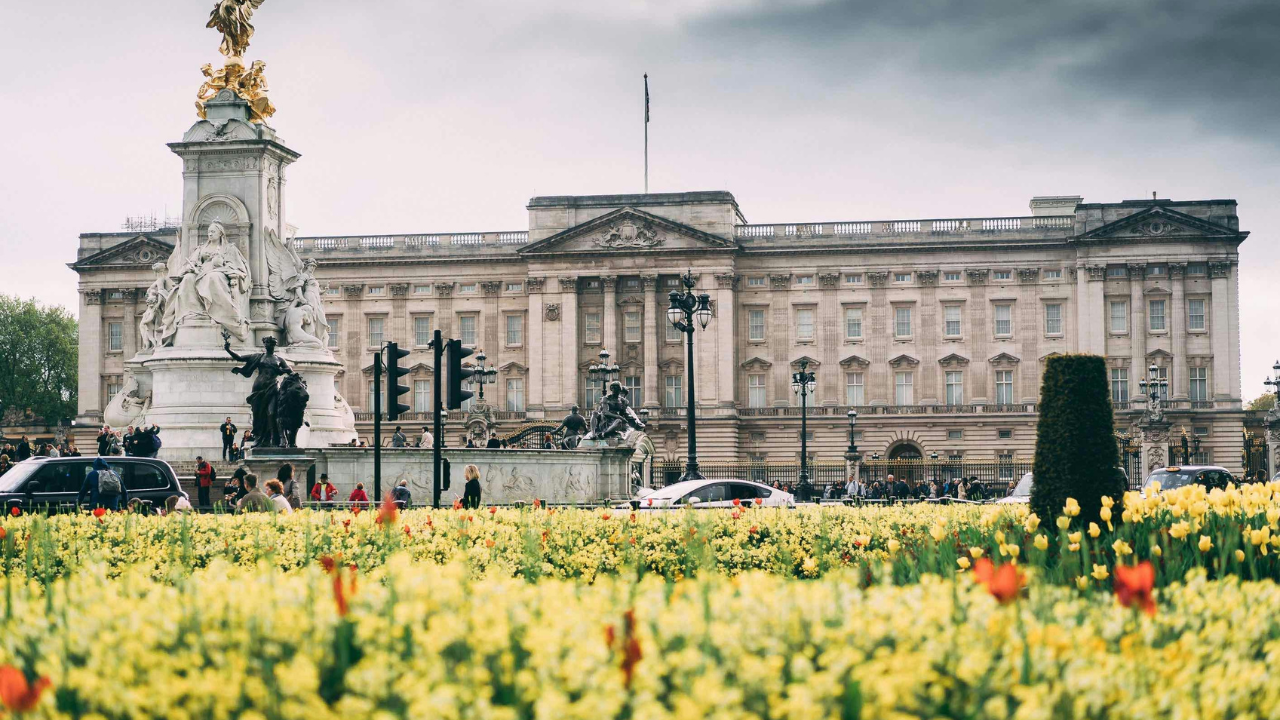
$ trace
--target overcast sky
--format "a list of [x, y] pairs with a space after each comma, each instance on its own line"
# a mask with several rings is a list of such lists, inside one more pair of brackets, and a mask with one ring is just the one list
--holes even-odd
[[[643, 72], [651, 74], [651, 191], [730, 190], [751, 222], [1024, 215], [1032, 195], [1073, 194], [1102, 203], [1144, 197], [1238, 199], [1241, 227], [1254, 233], [1240, 249], [1244, 398], [1256, 397], [1280, 350], [1276, 272], [1276, 120], [1280, 111], [1280, 4], [1263, 0], [1075, 0], [1054, 3], [962, 0], [827, 2], [809, 0], [612, 0], [428, 2], [424, 0], [265, 0], [247, 58], [265, 60], [277, 113], [271, 124], [302, 157], [289, 174], [288, 220], [305, 235], [524, 229], [529, 197], [642, 191]], [[165, 148], [192, 124], [200, 64], [219, 61], [217, 32], [204, 28], [211, 0], [6, 2], [0, 109], [0, 290], [76, 308], [76, 276], [68, 269], [81, 231], [117, 231], [126, 216], [180, 209], [180, 162]]]

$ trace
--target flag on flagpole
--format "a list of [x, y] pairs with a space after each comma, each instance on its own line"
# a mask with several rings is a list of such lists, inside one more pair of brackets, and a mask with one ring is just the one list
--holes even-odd
[[644, 74], [645, 96], [645, 122], [648, 123], [650, 119], [650, 100], [647, 79], [647, 73]]

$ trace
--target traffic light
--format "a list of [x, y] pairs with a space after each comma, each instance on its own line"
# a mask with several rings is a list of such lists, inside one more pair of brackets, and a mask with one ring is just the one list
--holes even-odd
[[474, 350], [463, 347], [460, 340], [454, 339], [446, 342], [446, 359], [448, 370], [447, 409], [460, 409], [463, 402], [472, 397], [472, 393], [462, 389], [462, 382], [474, 374], [474, 370], [462, 367], [462, 359], [473, 354]]
[[387, 417], [389, 421], [397, 420], [401, 414], [409, 412], [410, 406], [400, 403], [398, 398], [409, 392], [410, 388], [399, 383], [400, 378], [409, 373], [411, 369], [400, 366], [400, 361], [409, 355], [410, 351], [400, 349], [396, 342], [388, 342], [387, 347]]

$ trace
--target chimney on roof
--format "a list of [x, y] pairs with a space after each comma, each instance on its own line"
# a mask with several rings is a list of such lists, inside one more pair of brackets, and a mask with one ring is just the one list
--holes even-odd
[[1033, 216], [1053, 216], [1074, 215], [1076, 206], [1084, 199], [1080, 196], [1034, 196], [1030, 202], [1030, 208]]

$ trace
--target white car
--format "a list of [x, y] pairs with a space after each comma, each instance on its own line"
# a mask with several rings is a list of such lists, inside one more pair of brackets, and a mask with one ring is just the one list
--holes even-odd
[[654, 509], [680, 507], [715, 508], [733, 507], [735, 499], [742, 505], [758, 505], [766, 507], [795, 507], [795, 500], [792, 494], [755, 482], [743, 480], [705, 479], [679, 482], [656, 490], [642, 489], [627, 506], [642, 509]]
[[1033, 484], [1033, 474], [1029, 472], [1023, 475], [1008, 496], [998, 499], [995, 503], [1002, 504], [1012, 504], [1014, 503], [1025, 504], [1029, 503]]

